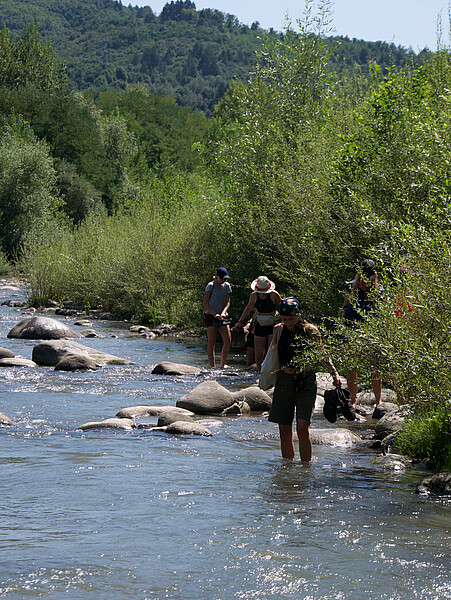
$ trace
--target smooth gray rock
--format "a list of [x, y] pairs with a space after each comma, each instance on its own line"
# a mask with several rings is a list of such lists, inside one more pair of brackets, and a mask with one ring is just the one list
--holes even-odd
[[0, 347], [0, 359], [5, 358], [14, 358], [15, 356], [13, 352], [11, 350]]
[[405, 470], [406, 466], [410, 465], [411, 461], [406, 457], [402, 455], [394, 454], [387, 454], [376, 457], [373, 462], [381, 466], [386, 470], [397, 471], [401, 471]]
[[109, 418], [102, 421], [96, 422], [87, 422], [78, 428], [84, 431], [91, 429], [105, 429], [105, 428], [130, 430], [136, 427], [132, 419]]
[[138, 405], [124, 408], [119, 411], [116, 416], [120, 418], [130, 418], [148, 416], [159, 416], [166, 412], [176, 412], [182, 415], [192, 416], [195, 414], [190, 411], [170, 405], [162, 406], [156, 406]]
[[131, 364], [129, 360], [114, 356], [94, 349], [74, 341], [64, 340], [50, 340], [37, 344], [33, 349], [32, 354], [32, 358], [37, 364], [45, 366], [56, 366], [65, 356], [81, 354], [83, 356], [86, 354], [98, 364], [119, 365]]
[[88, 354], [84, 354], [80, 353], [75, 355], [71, 354], [68, 354], [58, 362], [54, 369], [57, 371], [65, 371], [96, 370], [98, 369], [98, 365], [95, 360], [91, 358]]
[[55, 340], [69, 338], [78, 338], [81, 336], [71, 329], [64, 323], [56, 319], [44, 316], [35, 316], [26, 318], [21, 321], [11, 329], [7, 336], [9, 338], [31, 339], [36, 340], [40, 339], [45, 340]]
[[419, 493], [435, 495], [451, 495], [451, 472], [442, 472], [424, 478], [416, 484], [415, 492]]
[[167, 426], [175, 422], [185, 421], [186, 422], [194, 422], [194, 419], [189, 414], [185, 414], [179, 410], [169, 410], [171, 411], [162, 412], [159, 416], [157, 424], [158, 428], [159, 427]]
[[82, 337], [89, 338], [97, 338], [101, 337], [93, 328], [89, 328], [81, 331], [80, 334]]
[[327, 429], [310, 429], [310, 434], [313, 444], [317, 445], [336, 446], [346, 447], [361, 443], [361, 438], [347, 429], [335, 428], [329, 428]]
[[402, 429], [406, 416], [406, 412], [401, 410], [402, 409], [398, 409], [387, 413], [376, 423], [375, 428], [375, 434], [380, 440], [391, 434], [399, 431]]
[[214, 380], [211, 380], [203, 382], [197, 386], [190, 392], [182, 397], [176, 402], [176, 406], [180, 408], [184, 408], [198, 414], [219, 414], [234, 403], [234, 397], [229, 391]]
[[374, 410], [372, 414], [372, 418], [376, 419], [380, 419], [386, 414], [390, 412], [396, 411], [399, 408], [397, 404], [390, 402], [381, 402], [379, 405], [375, 406]]
[[171, 434], [196, 435], [210, 437], [212, 436], [212, 432], [208, 428], [201, 424], [194, 421], [192, 423], [184, 421], [177, 421], [172, 423], [166, 427], [165, 432]]
[[260, 412], [269, 411], [271, 407], [272, 401], [271, 397], [267, 393], [256, 386], [251, 386], [232, 393], [233, 399], [237, 402], [246, 402], [252, 412]]
[[15, 357], [11, 358], [0, 358], [0, 367], [35, 367], [38, 365], [31, 360], [26, 359], [22, 358]]
[[3, 425], [9, 426], [13, 426], [13, 422], [12, 421], [9, 417], [4, 414], [0, 412], [0, 424]]
[[177, 363], [175, 363], [168, 361], [163, 361], [156, 365], [152, 371], [152, 374], [163, 375], [175, 375], [198, 374], [202, 371], [200, 368], [194, 366]]

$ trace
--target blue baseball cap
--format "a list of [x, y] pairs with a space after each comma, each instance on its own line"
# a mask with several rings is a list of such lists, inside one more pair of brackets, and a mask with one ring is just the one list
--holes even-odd
[[227, 279], [231, 278], [229, 277], [227, 269], [223, 267], [217, 268], [216, 275], [222, 279]]

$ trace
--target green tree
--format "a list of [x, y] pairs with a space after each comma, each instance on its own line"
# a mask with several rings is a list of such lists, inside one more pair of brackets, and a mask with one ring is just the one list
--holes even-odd
[[55, 171], [47, 144], [37, 139], [28, 124], [18, 116], [2, 120], [0, 128], [0, 235], [3, 249], [10, 254], [21, 249], [23, 245], [46, 233], [55, 221], [58, 201], [54, 191]]
[[53, 48], [49, 43], [43, 44], [40, 39], [37, 25], [31, 23], [20, 34], [16, 41], [12, 40], [10, 32], [4, 25], [0, 33], [0, 87], [6, 87], [12, 89], [19, 89], [32, 86], [38, 89], [57, 89], [67, 86], [67, 81], [64, 63], [57, 62]]

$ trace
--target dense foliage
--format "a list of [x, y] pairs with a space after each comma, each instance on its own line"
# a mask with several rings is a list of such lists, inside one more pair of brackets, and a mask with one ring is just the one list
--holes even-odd
[[[212, 9], [196, 10], [195, 3], [181, 0], [168, 2], [158, 16], [148, 7], [127, 6], [116, 0], [2, 0], [0, 8], [0, 25], [5, 25], [16, 37], [34, 20], [38, 24], [44, 41], [51, 42], [58, 57], [66, 61], [68, 78], [72, 88], [82, 91], [89, 89], [95, 94], [110, 88], [125, 90], [129, 84], [143, 84], [150, 92], [174, 97], [179, 104], [210, 113], [227, 88], [232, 77], [246, 82], [254, 62], [255, 52], [261, 48], [261, 38], [264, 33], [256, 21], [249, 27], [239, 22], [235, 16]], [[330, 65], [340, 73], [358, 64], [366, 74], [370, 60], [376, 61], [384, 69], [394, 65], [400, 66], [409, 62], [420, 61], [429, 54], [427, 50], [417, 55], [410, 50], [381, 42], [372, 43], [345, 38], [330, 38], [329, 43], [339, 42]], [[266, 33], [276, 40], [278, 35], [272, 30]]]

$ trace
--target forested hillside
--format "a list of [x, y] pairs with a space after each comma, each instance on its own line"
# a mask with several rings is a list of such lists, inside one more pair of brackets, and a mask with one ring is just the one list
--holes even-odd
[[[72, 89], [83, 90], [89, 89], [96, 93], [111, 88], [124, 90], [128, 84], [142, 83], [150, 92], [173, 96], [180, 105], [210, 113], [227, 88], [233, 77], [246, 82], [253, 65], [256, 51], [261, 48], [261, 39], [263, 32], [275, 38], [279, 35], [274, 31], [261, 31], [257, 20], [249, 27], [239, 22], [235, 16], [212, 9], [196, 10], [195, 3], [188, 0], [169, 1], [158, 16], [149, 7], [125, 6], [118, 0], [2, 0], [0, 4], [0, 23], [8, 28], [15, 38], [33, 19], [38, 26], [41, 38], [52, 43], [57, 57], [66, 62], [68, 79]], [[420, 63], [430, 52], [415, 54], [411, 51], [381, 42], [372, 43], [344, 38], [327, 38], [330, 45], [339, 42], [329, 65], [340, 73], [358, 64], [366, 75], [369, 61], [374, 60], [384, 69], [393, 65], [400, 67], [407, 62]]]

